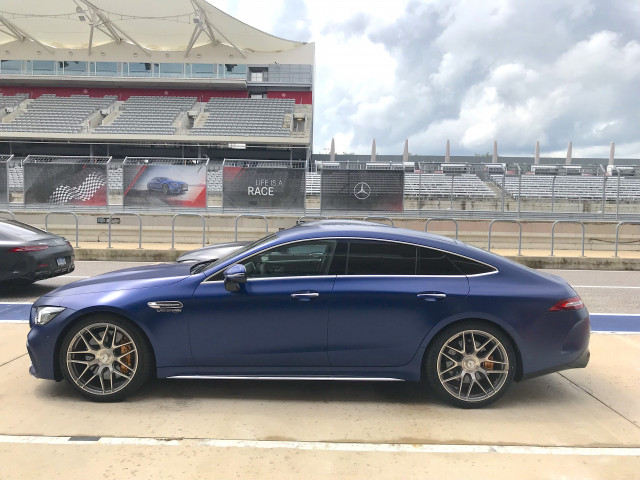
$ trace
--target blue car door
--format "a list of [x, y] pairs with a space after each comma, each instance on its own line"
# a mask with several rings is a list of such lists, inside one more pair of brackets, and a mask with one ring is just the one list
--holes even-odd
[[465, 298], [469, 291], [468, 280], [444, 257], [446, 253], [402, 243], [365, 240], [350, 240], [347, 246], [339, 244], [336, 260], [348, 250], [348, 259], [345, 263], [345, 273], [336, 277], [329, 318], [329, 356], [331, 365], [335, 367], [385, 367], [405, 365], [411, 361], [429, 330], [441, 320], [450, 317], [463, 308]]
[[189, 316], [189, 327], [192, 352], [195, 366], [246, 367], [309, 367], [328, 366], [327, 343], [327, 328], [329, 305], [335, 277], [326, 274], [335, 242], [314, 240], [282, 245], [238, 261], [246, 267], [248, 279], [237, 292], [226, 291], [221, 272], [199, 285], [194, 294], [192, 311]]

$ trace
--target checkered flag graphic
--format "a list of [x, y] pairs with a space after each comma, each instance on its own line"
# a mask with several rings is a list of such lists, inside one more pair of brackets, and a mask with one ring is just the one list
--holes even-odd
[[54, 204], [65, 204], [71, 201], [85, 202], [91, 200], [94, 196], [102, 187], [106, 185], [106, 177], [103, 173], [95, 171], [90, 171], [89, 173], [80, 176], [76, 175], [70, 179], [69, 185], [58, 185], [49, 198], [49, 203]]

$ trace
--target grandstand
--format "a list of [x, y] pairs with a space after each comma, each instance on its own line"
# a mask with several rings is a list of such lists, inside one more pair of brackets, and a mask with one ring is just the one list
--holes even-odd
[[214, 163], [225, 158], [244, 158], [249, 150], [254, 158], [308, 160], [312, 147], [314, 44], [281, 39], [244, 24], [202, 0], [177, 0], [170, 2], [128, 2], [55, 0], [33, 4], [11, 0], [0, 8], [0, 153], [25, 157], [33, 153], [68, 155], [108, 155], [119, 161], [128, 156], [158, 156], [209, 157]]
[[206, 118], [201, 126], [194, 127], [189, 133], [195, 135], [263, 137], [290, 137], [293, 112], [296, 103], [292, 100], [282, 99], [257, 99], [211, 98], [204, 109]]
[[113, 96], [107, 96], [100, 98], [92, 98], [86, 95], [72, 95], [68, 97], [58, 97], [52, 94], [44, 94], [34, 100], [27, 100], [23, 109], [16, 111], [11, 121], [0, 124], [0, 132], [29, 132], [52, 133], [78, 133], [88, 130], [88, 122], [96, 113], [114, 103], [117, 97]]

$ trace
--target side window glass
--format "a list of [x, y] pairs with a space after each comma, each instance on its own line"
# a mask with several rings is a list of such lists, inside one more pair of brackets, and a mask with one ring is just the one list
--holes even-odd
[[336, 242], [332, 240], [313, 240], [315, 241], [300, 242], [278, 246], [250, 257], [240, 262], [245, 266], [248, 278], [266, 278], [296, 276], [310, 276], [325, 275], [328, 269]]
[[454, 263], [459, 270], [465, 275], [475, 275], [485, 273], [489, 273], [497, 270], [493, 267], [467, 258], [461, 257], [456, 255], [452, 255]]
[[418, 275], [461, 275], [460, 271], [454, 264], [453, 258], [460, 258], [442, 251], [420, 247], [419, 250]]
[[347, 275], [415, 275], [416, 269], [416, 248], [415, 246], [398, 243], [379, 241], [366, 241], [349, 241], [349, 247], [347, 269]]

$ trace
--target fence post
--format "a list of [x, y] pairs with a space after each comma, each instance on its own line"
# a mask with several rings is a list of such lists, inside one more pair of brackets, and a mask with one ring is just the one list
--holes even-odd
[[391, 226], [395, 226], [394, 223], [393, 219], [389, 218], [391, 217], [381, 216], [367, 216], [363, 218], [363, 221], [376, 220], [388, 220], [391, 224]]
[[582, 229], [582, 249], [581, 256], [585, 257], [584, 256], [585, 232], [585, 227], [582, 221], [574, 220], [557, 220], [552, 224], [551, 241], [551, 252], [550, 256], [554, 256], [554, 234], [555, 226], [559, 223], [575, 223], [581, 225]]
[[15, 220], [15, 216], [14, 213], [8, 210], [0, 210], [0, 213], [6, 213], [10, 214], [13, 220]]
[[141, 243], [142, 235], [142, 220], [140, 215], [136, 213], [132, 212], [121, 212], [119, 213], [115, 212], [111, 213], [108, 219], [108, 248], [112, 248], [111, 243], [111, 227], [112, 223], [111, 221], [113, 216], [117, 214], [118, 215], [124, 215], [137, 216], [139, 223], [139, 245], [138, 249], [142, 249]]
[[235, 222], [235, 241], [239, 240], [238, 239], [238, 222], [240, 218], [264, 219], [265, 223], [265, 235], [268, 235], [268, 220], [266, 216], [262, 215], [245, 214], [241, 214], [236, 217]]
[[206, 229], [206, 223], [205, 219], [201, 214], [191, 213], [176, 213], [172, 219], [172, 243], [171, 250], [175, 249], [175, 221], [178, 216], [196, 216], [200, 218], [202, 222], [203, 231], [202, 234], [202, 246], [205, 247]]
[[75, 247], [79, 249], [79, 225], [78, 216], [73, 212], [61, 211], [59, 212], [48, 212], [45, 216], [45, 231], [48, 231], [48, 219], [49, 215], [54, 214], [68, 214], [73, 215], [73, 216], [75, 220]]
[[519, 220], [505, 219], [495, 219], [490, 222], [489, 226], [488, 235], [488, 251], [491, 252], [491, 237], [492, 227], [495, 222], [516, 223], [519, 227], [518, 255], [516, 256], [521, 256], [522, 231], [522, 225]]
[[640, 222], [632, 221], [620, 221], [616, 227], [615, 249], [614, 257], [618, 256], [619, 234], [619, 230], [622, 225], [640, 225]]
[[459, 228], [458, 227], [458, 223], [455, 219], [443, 218], [430, 218], [426, 220], [424, 230], [426, 233], [428, 230], [428, 225], [430, 221], [450, 221], [454, 223], [455, 225], [455, 238], [457, 241], [458, 237], [458, 232]]

